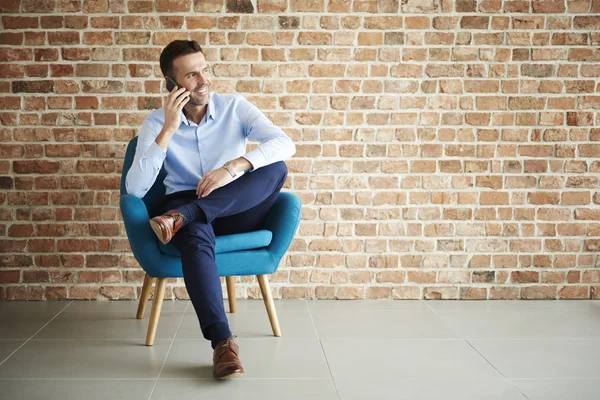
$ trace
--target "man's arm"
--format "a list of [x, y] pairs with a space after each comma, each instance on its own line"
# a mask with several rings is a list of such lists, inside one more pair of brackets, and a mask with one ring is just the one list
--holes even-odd
[[[237, 172], [249, 169], [254, 170], [263, 166], [287, 159], [296, 153], [295, 143], [278, 127], [271, 122], [259, 109], [243, 97], [241, 98], [237, 106], [235, 114], [239, 119], [244, 129], [244, 133], [249, 140], [255, 140], [260, 142], [259, 146], [232, 162], [232, 166]], [[234, 167], [235, 164], [240, 167]]]
[[243, 171], [253, 170], [253, 166], [247, 159], [243, 157], [238, 158], [231, 161], [231, 166], [236, 173]]
[[126, 189], [128, 193], [141, 198], [148, 192], [154, 183], [159, 173], [164, 161], [169, 143], [181, 124], [181, 113], [183, 108], [189, 100], [190, 92], [183, 88], [176, 88], [166, 96], [164, 111], [164, 123], [159, 133], [155, 125], [148, 116], [144, 122], [138, 138], [137, 148], [133, 163], [126, 177]]
[[168, 133], [164, 132], [157, 134], [155, 124], [150, 120], [147, 117], [142, 126], [138, 139], [135, 156], [132, 165], [127, 174], [125, 184], [127, 193], [135, 196], [141, 198], [148, 192], [154, 183], [159, 173], [165, 158], [166, 158], [166, 153], [157, 142], [161, 142], [166, 141], [166, 145], [170, 139]]

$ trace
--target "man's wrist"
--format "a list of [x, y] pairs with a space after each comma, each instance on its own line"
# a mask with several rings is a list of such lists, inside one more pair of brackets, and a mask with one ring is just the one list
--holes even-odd
[[253, 168], [251, 163], [246, 159], [244, 157], [240, 157], [236, 159], [235, 159], [230, 162], [232, 167], [236, 172], [237, 173], [244, 171], [250, 170]]
[[172, 137], [176, 133], [176, 129], [175, 131], [169, 129], [163, 128], [159, 133], [159, 135], [164, 135]]
[[232, 168], [231, 161], [228, 161], [221, 167], [224, 169], [230, 174], [232, 178], [234, 178], [238, 175], [233, 167]]

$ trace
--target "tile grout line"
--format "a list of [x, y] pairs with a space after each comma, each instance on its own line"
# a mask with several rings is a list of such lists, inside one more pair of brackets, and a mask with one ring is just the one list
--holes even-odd
[[66, 309], [75, 301], [71, 300], [68, 304], [55, 315], [30, 337], [16, 349], [3, 360], [0, 362], [0, 366], [6, 362], [13, 355], [26, 344], [33, 339], [34, 336], [36, 335], [43, 329], [59, 315]]
[[326, 362], [328, 370], [329, 373], [331, 378], [331, 382], [333, 383], [335, 392], [338, 400], [340, 400], [340, 398], [338, 390], [334, 379], [333, 378], [332, 374], [327, 357], [324, 351], [323, 345], [319, 336], [318, 331], [315, 324], [310, 307], [307, 300], [305, 300], [305, 303], [308, 309], [310, 318], [313, 325], [313, 327], [317, 336], [321, 350]]
[[148, 399], [149, 400], [153, 397], [154, 392], [159, 380], [160, 376], [165, 365], [173, 345], [177, 335], [183, 322], [185, 315], [192, 301], [188, 300], [188, 303], [182, 315], [182, 317], [175, 333], [172, 340], [160, 370], [158, 375], [155, 381]]
[[515, 388], [525, 399], [529, 400], [529, 398], [502, 373], [484, 356], [476, 349], [474, 347], [470, 342], [461, 335], [432, 307], [424, 300], [419, 300], [422, 302], [433, 311], [434, 314], [436, 315], [453, 331], [467, 344], [478, 354], [504, 378], [505, 381], [509, 383], [509, 385]]

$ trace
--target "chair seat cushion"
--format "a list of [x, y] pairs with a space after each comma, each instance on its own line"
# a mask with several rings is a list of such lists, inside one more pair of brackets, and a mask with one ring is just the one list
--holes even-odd
[[[266, 247], [271, 243], [272, 237], [272, 232], [268, 230], [258, 230], [251, 232], [220, 236], [216, 236], [215, 250], [215, 254], [256, 249]], [[156, 238], [161, 252], [172, 255], [180, 256], [180, 252], [170, 243], [165, 245]]]

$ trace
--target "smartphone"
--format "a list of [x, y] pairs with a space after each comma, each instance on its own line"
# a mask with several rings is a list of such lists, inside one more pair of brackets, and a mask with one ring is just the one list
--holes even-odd
[[168, 91], [171, 92], [174, 90], [174, 89], [176, 85], [179, 89], [183, 87], [183, 86], [178, 84], [174, 79], [169, 76], [165, 77], [167, 78], [166, 86]]

